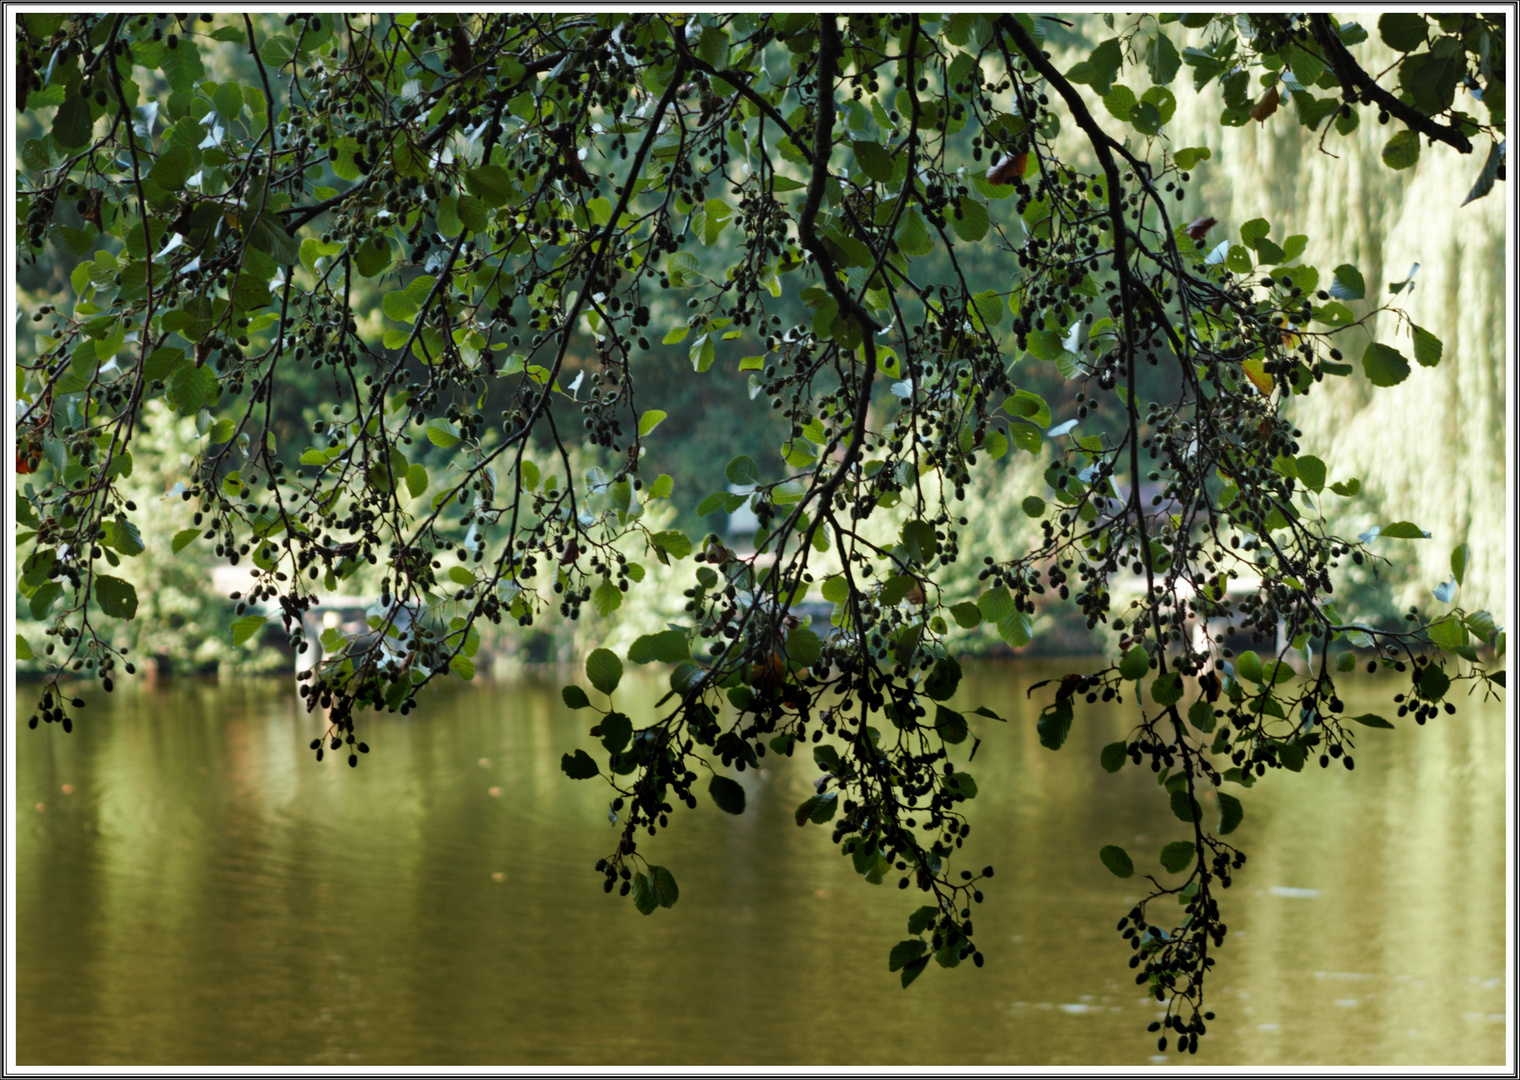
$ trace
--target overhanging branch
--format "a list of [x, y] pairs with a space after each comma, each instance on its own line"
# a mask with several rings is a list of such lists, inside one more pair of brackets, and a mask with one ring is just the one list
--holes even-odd
[[1451, 146], [1462, 154], [1472, 153], [1471, 141], [1454, 127], [1437, 123], [1433, 118], [1402, 102], [1391, 92], [1378, 84], [1354, 59], [1341, 41], [1329, 16], [1322, 14], [1309, 15], [1310, 27], [1323, 52], [1327, 64], [1345, 89], [1349, 92], [1358, 92], [1364, 100], [1374, 103], [1418, 133], [1431, 139]]

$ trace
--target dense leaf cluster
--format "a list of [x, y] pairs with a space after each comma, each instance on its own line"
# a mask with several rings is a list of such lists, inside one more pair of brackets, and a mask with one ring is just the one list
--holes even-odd
[[[1037, 724], [1041, 743], [1059, 750], [1085, 702], [1132, 699], [1135, 727], [1101, 756], [1108, 771], [1149, 763], [1184, 835], [1160, 852], [1161, 878], [1112, 845], [1099, 856], [1115, 875], [1145, 874], [1151, 892], [1120, 923], [1138, 983], [1154, 992], [1183, 1051], [1204, 1034], [1203, 981], [1226, 934], [1218, 898], [1246, 857], [1226, 840], [1245, 812], [1225, 783], [1249, 789], [1272, 769], [1353, 763], [1353, 725], [1389, 727], [1381, 716], [1347, 716], [1334, 679], [1360, 662], [1407, 676], [1398, 711], [1423, 723], [1449, 704], [1454, 681], [1502, 687], [1503, 629], [1460, 606], [1391, 634], [1356, 624], [1335, 606], [1336, 570], [1420, 529], [1400, 521], [1350, 539], [1331, 531], [1329, 505], [1361, 490], [1301, 443], [1288, 406], [1330, 377], [1396, 386], [1412, 367], [1388, 340], [1349, 360], [1338, 345], [1382, 308], [1349, 263], [1326, 275], [1300, 261], [1308, 241], [1257, 218], [1234, 231], [1174, 215], [1207, 149], [1172, 147], [1165, 135], [1186, 68], [1195, 89], [1221, 81], [1226, 123], [1267, 122], [1289, 100], [1310, 129], [1348, 134], [1365, 104], [1404, 125], [1385, 156], [1392, 167], [1412, 165], [1423, 137], [1463, 151], [1503, 131], [1503, 24], [1488, 16], [1385, 14], [1377, 32], [1400, 56], [1395, 93], [1353, 59], [1368, 31], [1321, 15], [1140, 16], [1063, 73], [1041, 45], [1057, 21], [1010, 15], [531, 14], [220, 17], [26, 14], [18, 44], [18, 85], [38, 131], [23, 144], [19, 210], [31, 258], [49, 246], [68, 261], [70, 294], [36, 311], [36, 355], [20, 368], [21, 587], [55, 667], [37, 719], [72, 725], [66, 673], [132, 671], [97, 620], [133, 618], [138, 597], [110, 568], [142, 552], [131, 503], [119, 497], [143, 401], [157, 396], [198, 422], [205, 446], [177, 492], [198, 510], [173, 547], [204, 543], [251, 574], [231, 633], [242, 642], [277, 618], [298, 650], [321, 649], [299, 692], [331, 725], [311, 749], [358, 759], [363, 708], [411, 711], [423, 686], [448, 673], [470, 680], [482, 621], [530, 626], [543, 612], [612, 614], [648, 572], [626, 553], [692, 567], [683, 620], [633, 643], [626, 661], [671, 665], [670, 692], [650, 716], [617, 709], [624, 658], [598, 648], [564, 703], [593, 713], [597, 750], [566, 753], [566, 774], [609, 781], [620, 838], [596, 871], [646, 914], [678, 901], [675, 877], [640, 848], [703, 788], [724, 812], [745, 811], [741, 774], [771, 755], [810, 754], [820, 776], [795, 821], [823, 825], [863, 878], [923, 894], [888, 962], [906, 986], [929, 964], [983, 963], [970, 915], [993, 871], [952, 870], [978, 784], [955, 755], [994, 712], [951, 708], [961, 676], [948, 631], [988, 623], [1014, 648], [1029, 643], [1041, 608], [1064, 601], [1122, 638], [1115, 656], [1059, 681]], [[642, 393], [641, 367], [667, 347], [684, 348], [697, 377], [740, 341], [752, 399], [781, 421], [775, 458], [734, 457], [700, 514], [751, 506], [760, 524], [751, 550], [645, 523], [676, 481], [640, 467], [670, 404]], [[1014, 558], [982, 564], [974, 596], [941, 587], [976, 526], [959, 508], [976, 469], [1018, 453], [1044, 462], [1044, 487], [1022, 501], [1043, 539]], [[366, 564], [385, 574], [367, 634], [318, 633], [306, 611]], [[278, 444], [274, 402], [298, 379], [331, 387], [304, 447]], [[1075, 392], [1062, 418], [1026, 375], [1053, 369]], [[1419, 365], [1439, 364], [1442, 343], [1398, 312]], [[1454, 107], [1459, 86], [1488, 109], [1485, 121]], [[1443, 596], [1449, 606], [1466, 568], [1460, 546]], [[966, 272], [970, 255], [1002, 267], [993, 280]], [[1473, 195], [1503, 173], [1498, 143]], [[572, 449], [601, 462], [577, 476]]]

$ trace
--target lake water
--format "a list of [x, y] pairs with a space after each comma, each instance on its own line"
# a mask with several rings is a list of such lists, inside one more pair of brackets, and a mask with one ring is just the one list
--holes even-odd
[[[999, 710], [1011, 723], [982, 722], [966, 867], [997, 867], [975, 920], [985, 968], [930, 969], [905, 992], [886, 960], [920, 894], [865, 884], [820, 828], [791, 822], [816, 773], [810, 760], [767, 757], [764, 774], [743, 773], [750, 810], [735, 819], [703, 800], [645, 846], [680, 881], [680, 902], [647, 918], [602, 888], [591, 865], [613, 845], [605, 786], [563, 776], [559, 755], [591, 744], [585, 718], [562, 707], [554, 675], [433, 693], [418, 713], [364, 720], [371, 752], [356, 771], [331, 758], [317, 765], [306, 746], [319, 731], [285, 680], [214, 685], [189, 681], [87, 696], [91, 703], [71, 736], [54, 727], [16, 733], [16, 1056], [22, 1064], [921, 1064], [1009, 1065], [1177, 1063], [1143, 1029], [1160, 1011], [1135, 985], [1115, 923], [1141, 891], [1101, 867], [1098, 847], [1117, 842], [1146, 864], [1180, 832], [1147, 768], [1104, 774], [1097, 753], [1129, 725], [1120, 709], [1084, 707], [1061, 753], [1039, 746], [1025, 687], [1063, 669], [992, 665], [969, 669], [961, 697]], [[1358, 732], [1357, 769], [1274, 774], [1243, 796], [1247, 817], [1235, 836], [1250, 860], [1223, 898], [1229, 932], [1209, 998], [1218, 1015], [1192, 1064], [1503, 1065], [1506, 1040], [1506, 719], [1503, 706], [1470, 701], [1423, 728]], [[630, 674], [618, 696], [636, 720], [664, 686]], [[1373, 707], [1376, 684], [1356, 684], [1346, 701]], [[22, 687], [23, 718], [37, 689]]]

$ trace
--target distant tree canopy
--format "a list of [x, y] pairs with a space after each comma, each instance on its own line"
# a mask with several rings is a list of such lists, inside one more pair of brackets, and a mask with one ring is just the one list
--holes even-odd
[[[31, 722], [74, 723], [66, 676], [134, 671], [108, 628], [137, 614], [139, 596], [113, 569], [142, 552], [142, 508], [120, 495], [147, 400], [197, 420], [201, 451], [174, 491], [197, 510], [172, 549], [201, 544], [251, 573], [232, 636], [251, 638], [272, 602], [297, 649], [308, 649], [303, 611], [367, 565], [384, 575], [366, 636], [329, 628], [299, 694], [331, 724], [312, 750], [360, 760], [364, 708], [409, 712], [434, 678], [472, 678], [480, 625], [617, 609], [654, 564], [690, 564], [684, 619], [625, 651], [593, 650], [564, 703], [592, 713], [594, 746], [564, 755], [567, 775], [610, 783], [622, 829], [597, 874], [647, 913], [677, 901], [676, 881], [642, 846], [703, 788], [728, 813], [745, 810], [741, 773], [768, 754], [810, 753], [822, 773], [795, 821], [825, 825], [863, 877], [920, 894], [888, 965], [909, 985], [929, 964], [982, 963], [970, 913], [992, 871], [953, 868], [978, 786], [965, 765], [995, 712], [951, 709], [962, 669], [944, 643], [951, 628], [990, 624], [1015, 649], [1031, 642], [1037, 605], [1068, 604], [1118, 641], [1111, 655], [1047, 689], [1039, 741], [1059, 750], [1085, 701], [1132, 701], [1134, 727], [1101, 754], [1107, 771], [1149, 764], [1181, 827], [1156, 862], [1111, 846], [1096, 854], [1115, 875], [1144, 877], [1149, 895], [1119, 920], [1137, 982], [1167, 1004], [1161, 1042], [1192, 1053], [1206, 1029], [1203, 982], [1227, 933], [1219, 897], [1246, 858], [1227, 838], [1243, 818], [1242, 792], [1273, 770], [1352, 765], [1355, 727], [1390, 728], [1382, 715], [1347, 715], [1334, 680], [1359, 664], [1394, 675], [1398, 717], [1453, 712], [1454, 683], [1502, 688], [1503, 628], [1453, 603], [1468, 557], [1459, 544], [1438, 613], [1377, 630], [1335, 604], [1337, 576], [1424, 531], [1400, 520], [1352, 537], [1335, 535], [1326, 517], [1361, 484], [1302, 444], [1287, 409], [1329, 377], [1391, 387], [1442, 358], [1442, 341], [1370, 295], [1356, 266], [1308, 267], [1292, 224], [1173, 216], [1209, 150], [1171, 145], [1165, 133], [1179, 94], [1221, 83], [1225, 124], [1294, 122], [1318, 132], [1326, 149], [1370, 116], [1394, 128], [1383, 161], [1407, 169], [1434, 142], [1475, 156], [1473, 199], [1504, 177], [1505, 27], [1500, 15], [1385, 13], [1373, 30], [1318, 14], [1105, 16], [1108, 35], [1064, 73], [1041, 45], [1071, 29], [1059, 18], [1003, 14], [671, 14], [75, 15], [21, 14], [16, 59], [23, 127], [18, 195], [23, 264], [50, 263], [61, 291], [35, 310], [17, 373], [21, 600], [46, 627], [49, 685]], [[750, 553], [645, 520], [681, 479], [645, 466], [663, 422], [697, 423], [694, 384], [731, 372], [708, 406], [773, 437], [767, 454], [733, 456], [699, 514], [751, 506], [761, 525]], [[1041, 541], [947, 584], [974, 527], [958, 505], [976, 471], [1021, 454], [1045, 466], [1021, 507]], [[671, 664], [670, 691], [650, 715], [627, 716], [615, 698], [625, 664]], [[1409, 337], [1345, 356], [1337, 345], [1378, 311]], [[1372, 32], [1401, 56], [1394, 68], [1371, 73], [1356, 58]], [[792, 611], [807, 598], [832, 612], [825, 634]]]

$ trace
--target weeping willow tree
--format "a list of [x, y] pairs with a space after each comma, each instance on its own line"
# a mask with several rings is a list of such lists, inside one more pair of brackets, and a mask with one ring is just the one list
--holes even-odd
[[[675, 875], [650, 857], [678, 804], [744, 812], [745, 789], [728, 774], [802, 751], [821, 771], [795, 821], [822, 825], [866, 881], [918, 894], [887, 964], [907, 987], [930, 965], [983, 964], [971, 917], [994, 870], [958, 866], [978, 785], [967, 765], [996, 713], [950, 705], [961, 680], [950, 629], [990, 624], [1014, 648], [1030, 643], [1037, 614], [1063, 604], [1115, 636], [1113, 653], [1041, 690], [1040, 743], [1059, 751], [1085, 702], [1129, 703], [1134, 726], [1100, 755], [1105, 770], [1150, 767], [1180, 836], [1140, 862], [1118, 845], [1093, 853], [1114, 874], [1146, 881], [1146, 897], [1118, 919], [1136, 981], [1166, 1005], [1160, 1044], [1195, 1053], [1208, 1024], [1204, 985], [1227, 933], [1223, 896], [1247, 861], [1231, 840], [1250, 788], [1277, 769], [1352, 768], [1358, 731], [1393, 726], [1381, 714], [1348, 714], [1335, 680], [1361, 663], [1388, 676], [1399, 718], [1454, 713], [1455, 686], [1497, 693], [1506, 636], [1487, 611], [1448, 602], [1481, 556], [1458, 543], [1439, 612], [1389, 628], [1366, 625], [1335, 595], [1352, 573], [1429, 534], [1400, 514], [1343, 536], [1340, 501], [1377, 509], [1333, 441], [1312, 442], [1299, 405], [1340, 381], [1381, 397], [1415, 396], [1411, 373], [1451, 362], [1440, 335], [1383, 301], [1380, 266], [1315, 268], [1308, 236], [1254, 213], [1220, 238], [1214, 216], [1182, 213], [1215, 155], [1168, 136], [1190, 87], [1222, 86], [1227, 121], [1268, 120], [1282, 108], [1338, 147], [1364, 114], [1397, 122], [1382, 160], [1407, 166], [1429, 141], [1465, 154], [1503, 132], [1504, 25], [1490, 16], [1382, 16], [1376, 33], [1401, 56], [1392, 90], [1362, 61], [1368, 30], [1317, 15], [1110, 17], [1103, 38], [1069, 64], [1043, 45], [1065, 23], [1019, 15], [790, 14], [211, 16], [25, 14], [17, 80], [40, 134], [22, 145], [23, 259], [64, 259], [70, 289], [32, 312], [36, 348], [18, 369], [21, 594], [45, 630], [50, 683], [32, 720], [71, 728], [80, 707], [63, 680], [93, 673], [107, 689], [134, 667], [108, 627], [138, 615], [137, 589], [117, 568], [144, 551], [143, 509], [123, 493], [147, 400], [194, 418], [205, 442], [180, 483], [193, 517], [172, 539], [248, 567], [234, 640], [277, 618], [300, 651], [314, 597], [374, 568], [382, 580], [367, 634], [328, 629], [299, 694], [330, 726], [311, 751], [361, 760], [366, 709], [412, 712], [433, 679], [472, 678], [480, 625], [618, 610], [627, 594], [685, 577], [678, 622], [590, 656], [563, 701], [590, 714], [592, 746], [563, 755], [570, 779], [608, 783], [620, 831], [594, 872], [647, 915], [678, 900]], [[668, 413], [640, 381], [650, 355], [676, 347], [701, 377], [738, 341], [754, 407], [781, 419], [774, 455], [734, 457], [701, 512], [752, 506], [760, 527], [750, 553], [669, 527], [658, 510], [678, 479], [640, 466]], [[980, 473], [1010, 455], [1040, 467], [1009, 470], [1031, 541], [966, 562], [978, 530], [962, 508]], [[670, 664], [670, 693], [646, 716], [618, 708], [624, 664]], [[276, 436], [274, 400], [320, 385], [323, 415], [291, 445]], [[202, 50], [242, 56], [241, 81], [207, 79]], [[823, 634], [793, 614], [810, 597], [832, 612]], [[1457, 87], [1476, 88], [1486, 111], [1458, 108]]]
[[[1414, 162], [1391, 169], [1383, 157], [1400, 124], [1378, 124], [1370, 114], [1346, 135], [1309, 128], [1286, 107], [1272, 116], [1230, 126], [1219, 121], [1228, 107], [1217, 81], [1198, 94], [1182, 96], [1168, 132], [1179, 142], [1211, 147], [1216, 161], [1189, 193], [1189, 210], [1236, 223], [1263, 216], [1311, 237], [1305, 258], [1317, 263], [1349, 262], [1364, 273], [1365, 298], [1350, 304], [1357, 313], [1374, 311], [1377, 297], [1397, 296], [1409, 319], [1438, 336], [1446, 347], [1439, 367], [1415, 367], [1400, 394], [1376, 394], [1357, 380], [1338, 380], [1294, 404], [1293, 415], [1312, 445], [1324, 448], [1364, 483], [1371, 500], [1344, 515], [1345, 527], [1358, 532], [1372, 524], [1376, 508], [1399, 508], [1445, 543], [1406, 545], [1396, 554], [1391, 599], [1402, 604], [1428, 602], [1431, 584], [1449, 580], [1449, 546], [1466, 539], [1473, 551], [1461, 592], [1465, 603], [1506, 622], [1509, 607], [1506, 466], [1509, 442], [1505, 416], [1509, 294], [1506, 205], [1503, 199], [1473, 197], [1494, 165], [1439, 142], [1424, 147]], [[1399, 63], [1400, 54], [1377, 35], [1363, 46], [1368, 70], [1384, 70]], [[1356, 349], [1381, 337], [1409, 341], [1407, 330], [1373, 312]], [[1185, 46], [1203, 44], [1207, 32], [1198, 29], [1178, 40]], [[1470, 107], [1480, 107], [1479, 95], [1468, 94]]]

